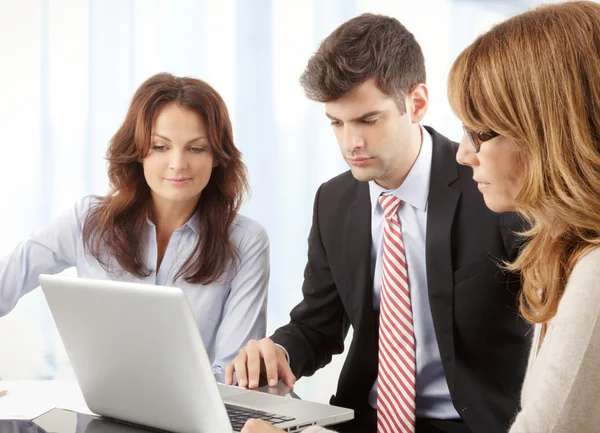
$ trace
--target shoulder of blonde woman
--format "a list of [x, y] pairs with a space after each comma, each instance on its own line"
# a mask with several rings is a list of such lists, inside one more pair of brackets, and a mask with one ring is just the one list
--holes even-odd
[[525, 377], [522, 394], [522, 409], [511, 428], [510, 433], [546, 432], [550, 433], [570, 431], [574, 432], [597, 431], [600, 420], [597, 397], [600, 393], [600, 301], [600, 247], [596, 247], [585, 254], [575, 266], [569, 278], [555, 316], [550, 322], [545, 337], [535, 358], [530, 364]]

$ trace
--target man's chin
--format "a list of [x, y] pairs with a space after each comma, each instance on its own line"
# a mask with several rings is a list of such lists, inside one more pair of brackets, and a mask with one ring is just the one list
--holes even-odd
[[369, 170], [362, 169], [357, 167], [351, 167], [350, 169], [354, 178], [359, 181], [363, 182], [367, 182], [375, 179], [375, 177], [371, 171]]

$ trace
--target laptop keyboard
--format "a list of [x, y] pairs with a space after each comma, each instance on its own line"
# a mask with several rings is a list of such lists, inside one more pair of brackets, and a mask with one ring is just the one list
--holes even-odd
[[252, 418], [261, 419], [275, 425], [281, 423], [294, 420], [292, 417], [283, 416], [258, 410], [250, 409], [229, 404], [225, 404], [226, 409], [232, 426], [235, 431], [241, 431], [247, 420]]

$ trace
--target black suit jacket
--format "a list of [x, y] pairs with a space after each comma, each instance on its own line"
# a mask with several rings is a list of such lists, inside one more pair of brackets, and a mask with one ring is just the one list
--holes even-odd
[[[497, 265], [504, 260], [514, 260], [518, 251], [518, 241], [513, 231], [521, 229], [521, 219], [514, 213], [495, 214], [487, 208], [472, 176], [472, 169], [457, 164], [455, 158], [458, 145], [428, 127], [433, 140], [433, 151], [428, 206], [426, 245], [426, 266], [430, 305], [441, 358], [453, 404], [463, 420], [473, 432], [505, 433], [516, 412], [530, 344], [529, 327], [518, 315], [519, 276], [505, 272]], [[303, 300], [292, 310], [290, 323], [278, 329], [271, 338], [289, 352], [292, 371], [297, 377], [308, 376], [331, 361], [332, 355], [342, 353], [349, 325], [353, 327], [353, 338], [340, 376], [336, 395], [331, 398], [331, 404], [353, 408], [358, 418], [369, 411], [368, 394], [377, 376], [378, 354], [378, 316], [373, 307], [373, 273], [370, 256], [371, 242], [371, 209], [368, 183], [356, 181], [349, 171], [321, 185], [316, 195], [303, 288]]]

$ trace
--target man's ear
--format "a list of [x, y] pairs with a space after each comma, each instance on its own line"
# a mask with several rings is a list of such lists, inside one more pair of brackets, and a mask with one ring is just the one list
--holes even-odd
[[428, 106], [428, 90], [426, 85], [422, 83], [419, 83], [412, 88], [409, 92], [407, 96], [407, 111], [410, 115], [413, 123], [420, 123], [424, 117], [427, 112]]

